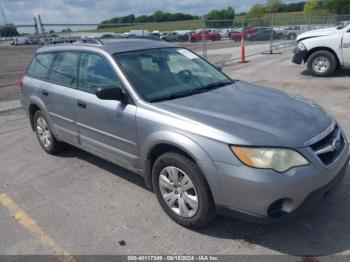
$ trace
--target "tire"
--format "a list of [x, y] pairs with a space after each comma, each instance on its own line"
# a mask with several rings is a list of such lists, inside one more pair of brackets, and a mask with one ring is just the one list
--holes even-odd
[[[152, 171], [152, 180], [155, 193], [158, 201], [165, 212], [165, 213], [177, 223], [185, 227], [192, 228], [200, 228], [205, 226], [215, 218], [216, 214], [215, 205], [207, 182], [198, 165], [190, 159], [180, 154], [173, 152], [169, 152], [158, 157], [153, 166]], [[176, 183], [171, 180], [170, 174], [169, 170], [175, 174], [178, 174], [179, 187], [175, 187]], [[160, 185], [160, 177], [163, 182], [167, 174], [169, 179], [165, 182], [170, 182], [171, 190], [166, 187]], [[166, 197], [168, 197], [168, 202], [173, 204], [172, 208], [167, 204]], [[196, 199], [196, 201], [188, 201], [188, 195], [192, 199]], [[189, 211], [187, 213], [181, 210]], [[183, 209], [179, 207], [183, 205]], [[161, 183], [164, 184], [170, 185], [167, 183]]]
[[314, 76], [320, 77], [324, 77], [331, 76], [334, 72], [337, 66], [336, 58], [335, 57], [331, 52], [324, 50], [319, 50], [321, 51], [317, 51], [310, 55], [307, 62], [307, 67], [310, 74]]
[[[62, 142], [57, 141], [48, 123], [46, 116], [39, 110], [35, 112], [34, 119], [34, 127], [39, 143], [43, 150], [49, 154], [55, 155], [61, 152], [65, 149], [66, 145]], [[45, 140], [42, 135], [44, 130], [48, 140]]]

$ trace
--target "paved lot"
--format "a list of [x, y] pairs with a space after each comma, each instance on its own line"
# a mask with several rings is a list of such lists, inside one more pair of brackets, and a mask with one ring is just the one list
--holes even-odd
[[[332, 197], [326, 201], [317, 214], [311, 214], [287, 223], [272, 225], [255, 225], [228, 218], [219, 217], [205, 229], [193, 231], [180, 227], [169, 219], [162, 211], [153, 194], [145, 189], [142, 178], [92, 155], [73, 148], [57, 156], [50, 156], [42, 151], [29, 127], [29, 123], [21, 111], [0, 113], [0, 254], [59, 254], [66, 252], [74, 255], [83, 254], [209, 254], [268, 254], [315, 255], [350, 254], [350, 175], [349, 171], [342, 184]], [[304, 68], [290, 64], [290, 49], [279, 55], [252, 57], [249, 64], [235, 64], [225, 68], [225, 72], [235, 78], [272, 86], [311, 98], [317, 101], [338, 118], [350, 136], [349, 106], [350, 102], [349, 71], [343, 70], [334, 77], [325, 79], [318, 79], [301, 73]]]

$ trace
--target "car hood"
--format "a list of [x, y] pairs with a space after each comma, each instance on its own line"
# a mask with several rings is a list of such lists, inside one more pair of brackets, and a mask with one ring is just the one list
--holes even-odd
[[338, 31], [339, 30], [335, 27], [331, 27], [333, 28], [328, 28], [313, 30], [305, 32], [301, 34], [297, 37], [297, 41], [300, 41], [304, 39], [316, 37], [327, 36], [332, 34]]
[[[279, 146], [296, 148], [303, 147], [306, 142], [323, 131], [332, 124], [333, 120], [322, 108], [307, 99], [286, 93], [275, 89], [238, 81], [230, 85], [207, 92], [163, 102], [154, 103], [155, 106], [177, 116], [188, 120], [192, 123], [197, 123], [194, 129], [192, 126], [190, 131], [200, 135], [209, 137], [226, 143], [246, 145], [269, 146]], [[219, 132], [210, 132], [214, 129]], [[218, 134], [214, 138], [212, 134]]]

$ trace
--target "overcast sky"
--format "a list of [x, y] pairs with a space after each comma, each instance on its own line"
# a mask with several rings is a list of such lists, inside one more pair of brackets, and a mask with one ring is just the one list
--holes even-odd
[[[141, 15], [142, 14], [150, 14], [157, 10], [172, 12], [184, 12], [197, 15], [201, 15], [212, 9], [220, 9], [232, 6], [238, 12], [243, 11], [247, 11], [251, 5], [258, 2], [263, 4], [267, 0], [95, 0], [4, 0], [0, 0], [5, 12], [8, 22], [15, 24], [21, 24], [32, 23], [34, 15], [40, 14], [44, 23], [96, 23], [113, 17], [131, 14]], [[2, 15], [0, 12], [0, 24], [5, 24]], [[285, 0], [285, 2], [298, 2], [298, 0]]]

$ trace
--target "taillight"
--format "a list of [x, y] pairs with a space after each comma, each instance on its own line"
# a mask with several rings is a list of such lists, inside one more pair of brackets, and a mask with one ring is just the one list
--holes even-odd
[[19, 81], [19, 86], [21, 90], [23, 87], [24, 81], [24, 77], [23, 75]]

